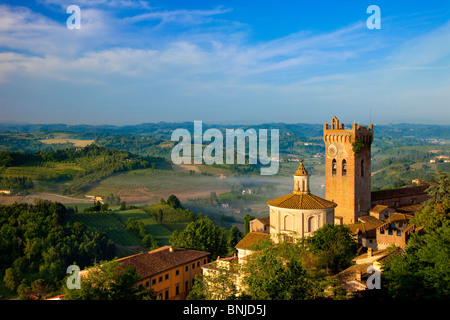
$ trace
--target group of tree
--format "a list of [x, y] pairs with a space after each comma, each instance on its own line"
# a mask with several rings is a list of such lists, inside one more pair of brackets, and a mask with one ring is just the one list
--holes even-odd
[[111, 259], [115, 251], [112, 243], [104, 234], [88, 231], [85, 225], [81, 223], [64, 223], [68, 209], [60, 203], [43, 200], [38, 200], [33, 204], [20, 203], [7, 206], [0, 206], [0, 263], [5, 285], [13, 292], [23, 293], [33, 287], [38, 288], [48, 288], [48, 292], [60, 289], [60, 281], [64, 278], [66, 270], [69, 265], [76, 264], [82, 268], [92, 264], [92, 259]]
[[32, 179], [28, 177], [22, 176], [18, 176], [20, 177], [0, 177], [0, 189], [5, 190], [9, 190], [13, 194], [14, 194], [22, 192], [26, 192], [31, 189], [32, 189], [34, 185]]
[[109, 206], [107, 203], [103, 203], [100, 201], [94, 201], [94, 202], [93, 206], [88, 207], [83, 210], [84, 213], [104, 213], [108, 212], [109, 208]]
[[153, 290], [148, 289], [138, 285], [138, 283], [141, 279], [141, 276], [134, 267], [130, 266], [123, 268], [119, 262], [115, 260], [106, 262], [88, 269], [88, 276], [80, 278], [80, 285], [79, 289], [70, 289], [65, 285], [63, 286], [64, 300], [155, 300], [156, 296]]
[[147, 233], [147, 231], [143, 222], [130, 217], [127, 221], [126, 228], [126, 229], [135, 233], [141, 240], [141, 245], [149, 250], [152, 250], [158, 248], [158, 246], [156, 241], [152, 235]]
[[27, 165], [32, 166], [42, 166], [51, 163], [75, 163], [82, 170], [66, 169], [56, 174], [52, 179], [55, 180], [71, 180], [70, 183], [66, 183], [63, 190], [63, 194], [79, 194], [86, 191], [91, 185], [115, 173], [125, 171], [152, 167], [152, 158], [148, 157], [134, 155], [127, 151], [110, 149], [92, 144], [80, 149], [71, 148], [56, 150], [41, 151], [33, 153], [29, 152], [9, 151], [0, 151], [0, 166], [6, 167]]
[[236, 226], [234, 226], [229, 230], [214, 224], [214, 222], [207, 217], [201, 216], [194, 221], [188, 224], [184, 230], [180, 232], [177, 230], [173, 231], [169, 241], [172, 246], [203, 251], [210, 253], [210, 256], [213, 260], [219, 256], [224, 257], [234, 253], [235, 249], [234, 247], [242, 236]]

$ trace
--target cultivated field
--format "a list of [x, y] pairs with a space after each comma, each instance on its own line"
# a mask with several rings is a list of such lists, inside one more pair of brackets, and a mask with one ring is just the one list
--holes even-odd
[[48, 139], [38, 140], [41, 142], [47, 144], [63, 144], [68, 143], [73, 144], [74, 147], [85, 147], [93, 143], [95, 141], [93, 140], [89, 140], [71, 139], [59, 138], [56, 138], [52, 139]]

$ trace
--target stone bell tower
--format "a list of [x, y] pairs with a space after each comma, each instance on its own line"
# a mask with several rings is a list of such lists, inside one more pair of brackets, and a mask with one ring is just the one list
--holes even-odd
[[335, 209], [335, 221], [340, 219], [345, 224], [355, 223], [359, 216], [367, 215], [371, 206], [371, 144], [373, 140], [373, 125], [369, 124], [368, 128], [353, 123], [351, 129], [345, 129], [343, 124], [339, 123], [338, 117], [332, 117], [330, 125], [324, 123], [323, 137], [325, 144], [325, 199], [335, 202], [337, 206]]

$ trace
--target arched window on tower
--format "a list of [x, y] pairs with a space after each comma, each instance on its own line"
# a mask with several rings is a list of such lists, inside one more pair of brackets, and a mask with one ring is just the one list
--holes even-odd
[[346, 176], [347, 172], [347, 163], [345, 159], [343, 160], [342, 161], [342, 176]]
[[364, 160], [361, 160], [361, 177], [364, 177]]
[[333, 176], [336, 175], [337, 170], [337, 166], [336, 159], [333, 159], [332, 162], [332, 174]]

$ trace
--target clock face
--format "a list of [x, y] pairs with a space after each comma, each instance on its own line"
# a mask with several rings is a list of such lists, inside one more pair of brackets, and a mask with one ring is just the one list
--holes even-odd
[[337, 154], [337, 147], [335, 145], [331, 144], [330, 144], [327, 149], [327, 152], [330, 157], [335, 157]]

